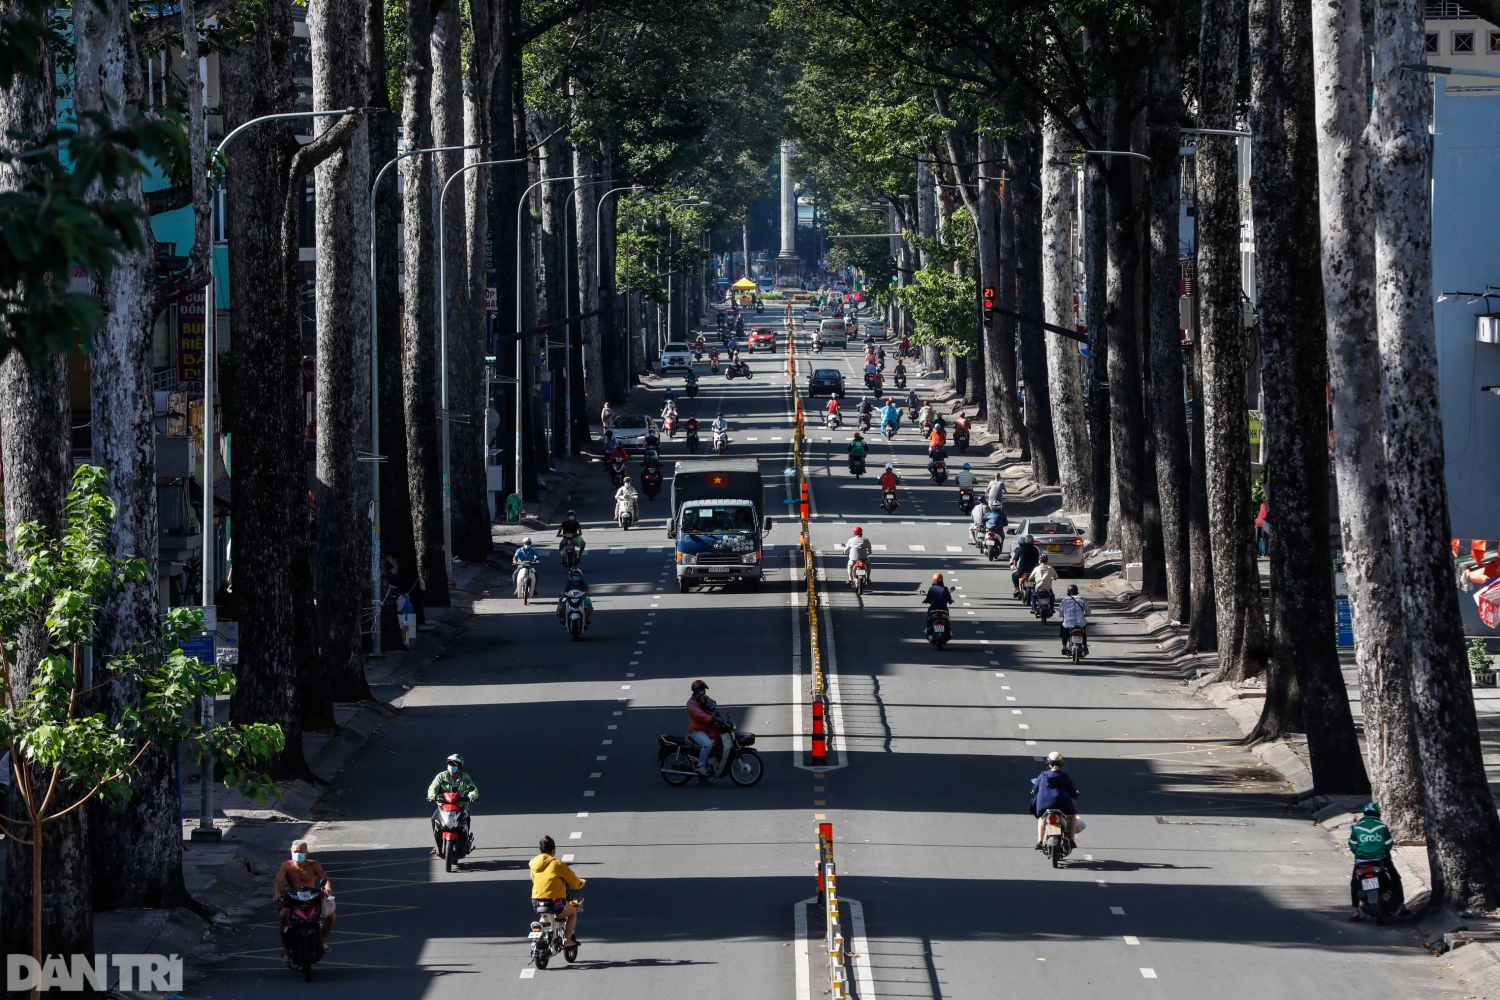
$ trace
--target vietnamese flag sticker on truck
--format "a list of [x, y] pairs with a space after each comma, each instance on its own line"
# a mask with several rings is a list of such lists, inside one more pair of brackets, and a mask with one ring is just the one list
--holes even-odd
[[728, 484], [728, 474], [720, 472], [712, 472], [707, 475], [707, 488], [727, 488]]

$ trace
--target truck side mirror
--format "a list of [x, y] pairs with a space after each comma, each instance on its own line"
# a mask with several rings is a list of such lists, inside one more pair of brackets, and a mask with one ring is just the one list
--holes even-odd
[[773, 525], [773, 519], [769, 516], [765, 518], [763, 526], [763, 534], [768, 534], [772, 531]]

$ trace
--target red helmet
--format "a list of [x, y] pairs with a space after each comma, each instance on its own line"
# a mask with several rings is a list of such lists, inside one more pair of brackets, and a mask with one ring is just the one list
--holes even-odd
[[932, 579], [934, 583], [943, 583], [943, 577], [941, 573], [934, 573]]
[[703, 680], [699, 679], [694, 681], [690, 688], [694, 694], [708, 689], [708, 685]]
[[853, 528], [853, 534], [857, 536], [862, 535], [862, 527], [857, 526]]

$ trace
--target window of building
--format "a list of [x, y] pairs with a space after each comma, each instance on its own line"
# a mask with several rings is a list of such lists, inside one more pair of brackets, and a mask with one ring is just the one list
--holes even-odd
[[1490, 53], [1500, 53], [1500, 32], [1494, 31], [1488, 32], [1488, 49]]
[[1428, 32], [1425, 36], [1425, 54], [1440, 54], [1440, 35], [1436, 32]]
[[1474, 50], [1474, 31], [1455, 31], [1452, 35], [1452, 54], [1473, 54]]

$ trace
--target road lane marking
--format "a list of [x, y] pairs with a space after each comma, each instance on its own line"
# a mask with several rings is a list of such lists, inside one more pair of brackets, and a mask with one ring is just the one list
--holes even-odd
[[570, 833], [570, 839], [581, 839], [584, 834], [580, 831], [577, 831]]
[[601, 745], [612, 745], [613, 740], [609, 739], [601, 741]]
[[945, 549], [949, 552], [962, 552], [963, 548], [961, 546], [951, 545], [947, 545]]
[[1119, 906], [1111, 906], [1110, 911], [1112, 915], [1123, 916], [1125, 913], [1124, 908]]
[[622, 716], [623, 712], [618, 710], [613, 712], [612, 713], [613, 716]]
[[592, 772], [590, 776], [592, 778], [598, 778], [602, 777], [602, 772]]
[[1016, 709], [1011, 709], [1012, 713], [1016, 715], [1021, 715], [1023, 710]]
[[1148, 968], [1140, 968], [1140, 972], [1143, 978], [1150, 979], [1156, 979], [1158, 977], [1154, 969]]
[[908, 548], [910, 551], [919, 552], [926, 552], [926, 546], [921, 544], [909, 544]]
[[[1026, 745], [1033, 746], [1037, 745], [1037, 742], [1033, 740], [1025, 740]], [[1026, 726], [1021, 728], [1027, 728]]]
[[607, 761], [607, 755], [596, 755], [596, 761]]
[[595, 797], [595, 790], [585, 790], [583, 794], [584, 797]]
[[1124, 941], [1127, 945], [1134, 946], [1139, 946], [1140, 942], [1138, 937], [1131, 935], [1124, 935]]
[[[607, 726], [607, 731], [617, 730], [619, 726], [611, 724]], [[618, 714], [620, 713], [615, 713]]]
[[621, 686], [621, 690], [627, 690], [631, 689], [631, 685], [627, 684]]
[[[1013, 696], [1006, 696], [1006, 700], [1009, 701], [1015, 701], [1017, 697]], [[1007, 689], [1009, 688], [1004, 688]]]
[[536, 969], [529, 966], [521, 971], [519, 977], [521, 979], [530, 979], [534, 977]]
[[874, 551], [887, 551], [889, 547], [885, 544], [873, 544], [872, 547]]
[[[995, 676], [1000, 678], [1004, 678], [1005, 674], [1001, 672], [995, 672]], [[991, 661], [992, 665], [998, 663], [998, 661]], [[1006, 686], [1002, 686], [1003, 689], [1008, 689]]]
[[1018, 728], [1024, 730], [1029, 730], [1029, 724], [1018, 724]]
[[649, 547], [646, 549], [647, 553], [660, 553], [663, 551], [663, 547], [657, 546], [659, 547]]
[[570, 853], [568, 854], [563, 854], [561, 860], [565, 863], [570, 863], [574, 861], [575, 855]]

